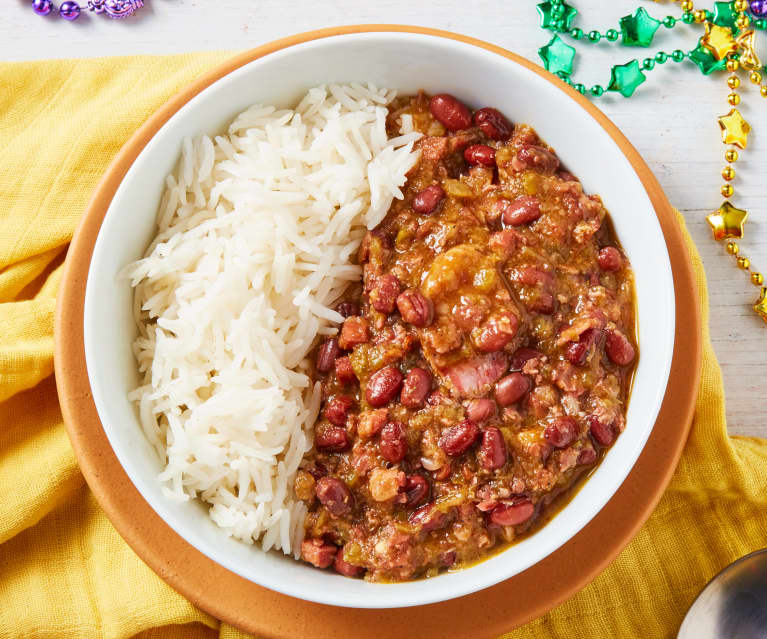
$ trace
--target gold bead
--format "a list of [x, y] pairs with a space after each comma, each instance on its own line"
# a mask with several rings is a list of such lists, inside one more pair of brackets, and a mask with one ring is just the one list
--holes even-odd
[[762, 86], [760, 90], [762, 97], [767, 97], [767, 86]]
[[740, 29], [746, 29], [750, 24], [750, 19], [746, 14], [741, 14], [736, 20], [735, 25]]
[[724, 184], [721, 188], [721, 193], [724, 197], [728, 198], [732, 196], [734, 193], [734, 189], [732, 185], [730, 184]]
[[752, 272], [751, 275], [751, 280], [754, 285], [758, 286], [762, 286], [764, 279], [761, 273], [757, 272]]
[[737, 255], [739, 251], [739, 245], [735, 242], [728, 242], [726, 246], [727, 253], [731, 255]]
[[740, 96], [736, 93], [733, 92], [728, 95], [728, 103], [733, 106], [737, 106], [740, 102], [741, 100]]
[[762, 77], [760, 73], [756, 71], [753, 71], [750, 75], [750, 80], [752, 83], [757, 85], [761, 83], [762, 79]]
[[722, 171], [722, 176], [725, 180], [730, 181], [734, 179], [736, 174], [734, 169], [730, 166], [726, 166]]
[[749, 5], [748, 0], [735, 0], [734, 5], [734, 9], [739, 12], [743, 12], [747, 10], [748, 10]]
[[697, 10], [694, 14], [694, 19], [696, 23], [702, 23], [707, 20], [706, 19], [706, 14], [705, 10]]
[[691, 12], [693, 9], [693, 5], [694, 7], [692, 0], [683, 0], [681, 3], [680, 7], [683, 12]]
[[728, 163], [733, 163], [737, 161], [739, 156], [738, 155], [737, 151], [734, 149], [728, 149], [725, 154], [725, 158]]
[[728, 77], [727, 83], [729, 88], [731, 89], [735, 89], [739, 87], [741, 83], [739, 77], [735, 75]]
[[726, 65], [727, 70], [731, 72], [737, 71], [738, 70], [740, 65], [739, 64], [738, 60], [732, 59], [728, 59]]
[[750, 261], [747, 257], [743, 256], [739, 257], [738, 256], [737, 263], [738, 267], [743, 270], [747, 270], [750, 266]]

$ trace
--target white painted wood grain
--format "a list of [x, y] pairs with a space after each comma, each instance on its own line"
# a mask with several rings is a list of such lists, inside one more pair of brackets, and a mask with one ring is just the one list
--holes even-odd
[[[219, 49], [246, 49], [285, 35], [326, 26], [361, 23], [398, 23], [422, 25], [456, 31], [493, 42], [537, 61], [536, 50], [548, 40], [536, 26], [535, 0], [424, 1], [414, 0], [293, 0], [148, 0], [137, 18], [120, 22], [87, 15], [75, 23], [33, 15], [29, 0], [5, 0], [0, 25], [0, 60], [179, 52]], [[651, 166], [671, 199], [683, 212], [706, 267], [711, 299], [711, 334], [725, 377], [729, 428], [732, 433], [767, 436], [761, 401], [767, 387], [767, 329], [750, 310], [756, 291], [720, 247], [712, 241], [704, 216], [722, 201], [718, 193], [723, 156], [715, 116], [727, 112], [725, 80], [705, 78], [689, 63], [677, 66], [670, 62], [658, 68], [636, 98], [628, 100], [614, 94], [600, 101], [601, 107], [621, 128]], [[767, 163], [767, 102], [747, 85], [742, 112], [755, 126], [748, 151], [741, 153], [736, 182], [737, 203], [750, 211], [749, 233], [742, 250], [767, 272], [767, 208], [765, 170]], [[665, 8], [678, 15], [670, 4], [654, 4], [641, 0], [571, 0], [582, 12], [577, 26], [604, 31], [642, 2], [653, 15], [662, 15]], [[585, 53], [579, 61], [579, 77], [584, 83], [607, 82], [610, 64], [646, 55], [646, 50], [626, 49], [606, 44], [580, 46]], [[666, 50], [694, 48], [697, 29], [681, 24], [672, 32], [660, 31], [656, 43]]]

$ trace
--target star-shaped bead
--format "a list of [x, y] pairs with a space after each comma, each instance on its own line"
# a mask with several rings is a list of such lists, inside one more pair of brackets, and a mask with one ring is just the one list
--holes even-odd
[[648, 47], [652, 42], [655, 34], [662, 22], [652, 17], [651, 17], [643, 7], [639, 7], [633, 15], [625, 16], [620, 19], [620, 27], [624, 46], [633, 46]]
[[744, 119], [735, 107], [727, 115], [719, 116], [718, 120], [722, 133], [722, 140], [724, 144], [733, 144], [742, 149], [747, 148], [747, 139], [751, 129], [750, 125]]
[[730, 53], [734, 52], [737, 48], [737, 46], [731, 29], [727, 27], [722, 27], [711, 22], [706, 22], [705, 27], [705, 35], [700, 39], [700, 43], [712, 53], [717, 60], [723, 59]]
[[755, 38], [756, 34], [752, 29], [741, 34], [736, 40], [736, 45], [740, 51], [739, 63], [745, 69], [751, 71], [760, 69], [761, 63], [755, 49]]
[[624, 65], [617, 65], [612, 67], [611, 76], [611, 80], [607, 90], [620, 92], [625, 97], [630, 97], [641, 84], [646, 81], [646, 76], [641, 70], [636, 59]]
[[753, 308], [758, 315], [767, 323], [767, 287], [763, 287], [761, 290], [761, 294], [759, 299]]
[[709, 75], [714, 72], [725, 69], [726, 65], [726, 60], [716, 60], [709, 50], [702, 45], [699, 44], [696, 48], [689, 52], [688, 56], [699, 68], [704, 75]]
[[552, 39], [546, 46], [542, 47], [538, 50], [539, 55], [543, 61], [545, 68], [552, 73], [556, 74], [560, 72], [564, 72], [568, 75], [572, 74], [573, 63], [576, 53], [576, 49], [566, 44], [557, 34]]
[[738, 13], [734, 10], [732, 1], [719, 1], [714, 3], [714, 17], [712, 21], [717, 25], [723, 27], [729, 27], [734, 33], [736, 30], [736, 21], [738, 17]]
[[707, 220], [712, 229], [715, 240], [720, 241], [724, 239], [739, 239], [743, 237], [744, 233], [744, 226], [748, 216], [748, 212], [734, 207], [729, 201], [725, 201], [717, 210], [707, 216]]
[[[550, 1], [546, 1], [537, 5], [537, 10], [540, 16], [541, 21], [540, 26], [545, 29], [555, 28], [561, 23], [561, 31], [569, 30], [572, 22], [578, 12], [575, 8], [562, 1], [556, 5]], [[561, 7], [561, 9], [555, 9], [555, 7]]]

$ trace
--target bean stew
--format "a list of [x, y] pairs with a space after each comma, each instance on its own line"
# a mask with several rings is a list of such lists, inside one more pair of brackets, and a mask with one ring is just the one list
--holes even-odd
[[462, 567], [502, 550], [551, 517], [552, 503], [592, 470], [625, 427], [625, 416], [637, 355], [633, 275], [614, 233], [599, 195], [589, 195], [529, 125], [510, 122], [498, 109], [488, 107], [473, 111], [450, 94], [397, 98], [386, 123], [391, 136], [399, 135], [405, 123], [425, 135], [417, 142], [422, 158], [408, 176], [403, 199], [394, 201], [385, 220], [365, 236], [357, 256], [364, 278], [336, 309], [345, 318], [337, 335], [321, 343], [316, 350], [316, 375], [322, 382], [322, 409], [315, 427], [314, 448], [306, 455], [295, 481], [295, 493], [308, 507], [301, 558], [315, 566], [374, 581], [400, 581], [436, 575], [442, 570]]

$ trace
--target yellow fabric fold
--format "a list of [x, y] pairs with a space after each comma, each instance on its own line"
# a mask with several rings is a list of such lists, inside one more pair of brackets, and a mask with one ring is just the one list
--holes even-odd
[[[228, 56], [224, 52], [173, 56], [0, 64], [0, 391], [0, 609], [0, 638], [102, 639], [234, 638], [246, 636], [201, 612], [161, 581], [124, 543], [100, 509], [79, 473], [61, 418], [52, 376], [53, 340], [52, 318], [62, 261], [77, 222], [97, 182], [116, 152], [138, 126], [175, 91]], [[767, 442], [727, 436], [722, 381], [706, 328], [703, 376], [692, 434], [669, 488], [646, 525], [612, 565], [589, 586], [549, 614], [509, 634], [507, 638], [636, 637], [659, 639], [674, 635], [689, 604], [708, 579], [731, 560], [767, 544]], [[704, 271], [694, 247], [690, 244], [707, 321]]]

